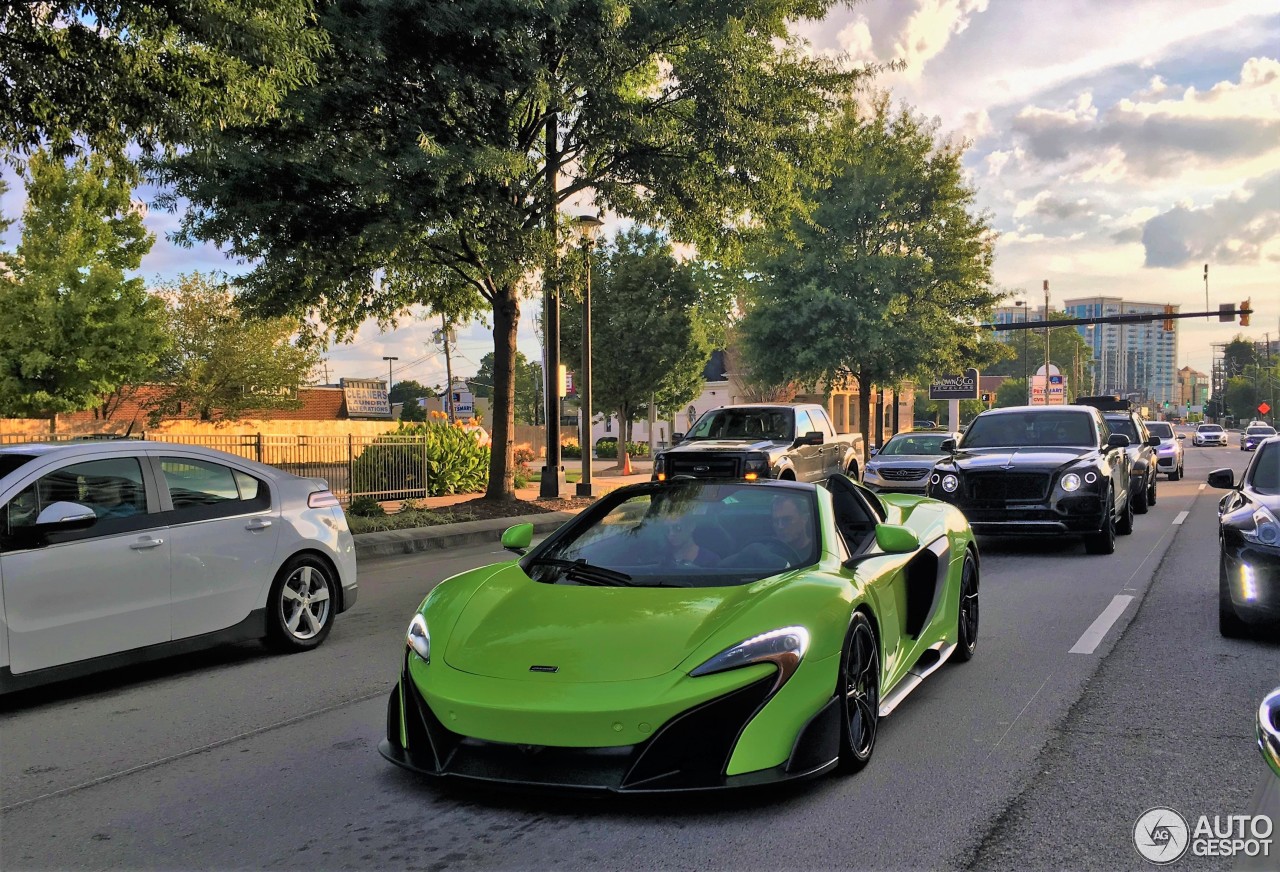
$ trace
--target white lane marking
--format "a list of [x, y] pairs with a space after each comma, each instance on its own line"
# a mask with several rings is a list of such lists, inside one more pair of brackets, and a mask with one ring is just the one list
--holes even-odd
[[1094, 652], [1106, 634], [1134, 597], [1126, 595], [1116, 595], [1110, 603], [1070, 650], [1069, 653], [1090, 654]]
[[1207, 485], [1207, 483], [1201, 483], [1198, 488], [1198, 491], [1202, 491], [1206, 489]]
[[1189, 511], [1184, 510], [1178, 514], [1175, 518], [1172, 523], [1174, 525], [1182, 525], [1183, 523], [1189, 515]]

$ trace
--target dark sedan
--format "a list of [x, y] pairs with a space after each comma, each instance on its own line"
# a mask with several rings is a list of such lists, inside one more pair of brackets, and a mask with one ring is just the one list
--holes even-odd
[[1126, 452], [1128, 437], [1111, 431], [1099, 410], [1090, 406], [1026, 406], [983, 411], [971, 424], [958, 444], [948, 441], [942, 449], [953, 452], [935, 465], [927, 494], [960, 507], [978, 534], [1009, 536], [1081, 536], [1089, 554], [1111, 554], [1115, 549], [1115, 535], [1132, 533], [1131, 464]]
[[1265, 440], [1278, 434], [1274, 427], [1264, 424], [1250, 424], [1241, 435], [1240, 450], [1245, 451], [1255, 450]]
[[1280, 437], [1271, 437], [1260, 444], [1239, 483], [1235, 482], [1233, 469], [1227, 468], [1212, 471], [1207, 479], [1211, 486], [1232, 490], [1219, 503], [1220, 564], [1219, 577], [1219, 629], [1224, 637], [1248, 636], [1254, 628], [1262, 626], [1280, 627], [1280, 466]]

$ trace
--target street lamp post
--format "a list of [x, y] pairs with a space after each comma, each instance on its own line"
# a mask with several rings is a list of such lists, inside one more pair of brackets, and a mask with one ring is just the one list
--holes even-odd
[[[1027, 392], [1028, 402], [1030, 401], [1030, 386], [1027, 369], [1027, 341], [1026, 337], [1027, 329], [1022, 329], [1023, 339], [1022, 358], [1024, 374], [1024, 381]], [[1025, 301], [1016, 301], [1014, 305], [1022, 310], [1022, 320], [1025, 326], [1027, 322], [1027, 310]]]
[[388, 380], [387, 384], [388, 400], [388, 408], [391, 408], [390, 394], [392, 385], [392, 364], [394, 361], [398, 361], [398, 356], [384, 356], [382, 359], [388, 362]]
[[585, 271], [585, 280], [582, 310], [581, 366], [577, 378], [580, 407], [580, 445], [582, 461], [582, 476], [575, 490], [578, 496], [592, 497], [592, 456], [591, 433], [592, 424], [591, 363], [592, 348], [591, 339], [591, 255], [595, 236], [603, 222], [597, 215], [583, 214], [574, 218], [574, 226], [582, 242]]

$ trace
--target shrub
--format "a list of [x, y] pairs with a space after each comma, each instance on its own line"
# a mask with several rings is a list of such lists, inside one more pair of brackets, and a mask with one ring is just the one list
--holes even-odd
[[580, 445], [575, 442], [567, 442], [562, 444], [561, 451], [563, 458], [569, 458], [580, 459], [582, 456], [582, 450]]
[[354, 498], [346, 510], [347, 514], [365, 518], [382, 517], [386, 516], [386, 512], [382, 505], [374, 497], [365, 495]]
[[[598, 442], [596, 449], [596, 456], [603, 459], [608, 458], [614, 458], [618, 457], [618, 446], [616, 442]], [[648, 455], [649, 443], [643, 443], [627, 442], [628, 452], [632, 457], [643, 457]]]
[[405, 499], [416, 495], [412, 491], [423, 487], [425, 478], [429, 496], [482, 492], [487, 484], [490, 449], [478, 442], [473, 432], [434, 418], [424, 423], [403, 425], [399, 429], [380, 437], [359, 456], [353, 465], [351, 488], [353, 492], [371, 493], [378, 499]]

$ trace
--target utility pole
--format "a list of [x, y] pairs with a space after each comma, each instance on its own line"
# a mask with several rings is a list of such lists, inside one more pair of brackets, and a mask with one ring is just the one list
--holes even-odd
[[1044, 319], [1046, 323], [1045, 332], [1045, 373], [1044, 390], [1045, 406], [1049, 404], [1050, 347], [1050, 335], [1051, 327], [1047, 326], [1050, 319], [1049, 310], [1049, 283], [1047, 279], [1043, 281], [1044, 298], [1045, 300], [1044, 307]]
[[447, 380], [446, 395], [446, 406], [450, 423], [455, 423], [455, 408], [452, 389], [453, 384], [450, 349], [450, 329], [446, 318], [442, 314], [442, 330], [443, 346], [446, 362], [446, 376]]

